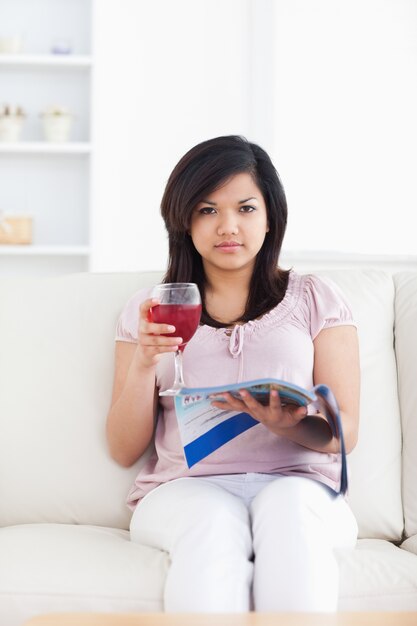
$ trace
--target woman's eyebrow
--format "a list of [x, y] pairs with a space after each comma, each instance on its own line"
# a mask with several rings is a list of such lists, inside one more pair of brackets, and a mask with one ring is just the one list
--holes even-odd
[[[238, 201], [238, 204], [242, 204], [249, 201], [250, 200], [257, 200], [257, 198], [255, 197], [249, 197], [249, 198], [242, 200]], [[201, 202], [215, 206], [218, 204], [216, 203], [208, 200], [202, 199]]]
[[249, 198], [239, 201], [239, 205], [240, 204], [250, 201], [248, 200], [257, 200], [257, 198], [255, 197], [249, 197]]

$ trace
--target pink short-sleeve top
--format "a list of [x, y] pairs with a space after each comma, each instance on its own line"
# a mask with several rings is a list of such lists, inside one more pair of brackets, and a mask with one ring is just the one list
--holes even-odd
[[[311, 275], [302, 275], [291, 270], [285, 296], [279, 304], [259, 319], [228, 329], [217, 329], [205, 325], [201, 325], [183, 352], [185, 381], [188, 387], [212, 386], [270, 377], [287, 380], [309, 390], [313, 385], [314, 340], [322, 329], [343, 325], [355, 325], [350, 308], [339, 288], [329, 279]], [[156, 426], [153, 451], [140, 471], [128, 495], [127, 504], [132, 510], [144, 495], [162, 483], [184, 476], [200, 476], [254, 472], [304, 476], [310, 477], [336, 489], [340, 478], [340, 455], [314, 451], [276, 435], [259, 423], [230, 441], [189, 469], [186, 464], [178, 431], [173, 399], [161, 396], [159, 413]], [[136, 293], [127, 303], [118, 321], [115, 340], [136, 343], [138, 336], [138, 311], [141, 302], [149, 296], [151, 289], [143, 289]], [[170, 353], [162, 356], [156, 367], [156, 382], [160, 390], [167, 389], [174, 381], [174, 355]]]

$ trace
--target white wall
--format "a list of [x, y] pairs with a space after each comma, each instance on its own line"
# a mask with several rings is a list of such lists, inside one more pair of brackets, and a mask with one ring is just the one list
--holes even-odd
[[247, 132], [249, 123], [247, 70], [249, 65], [248, 30], [248, 6], [246, 0], [153, 0], [149, 2], [134, 0], [97, 0], [95, 4], [94, 33], [93, 40], [95, 63], [93, 82], [94, 113], [93, 126], [94, 156], [92, 166], [92, 189], [94, 210], [92, 228], [93, 242], [92, 271], [102, 271], [163, 269], [166, 262], [166, 237], [159, 211], [161, 196], [170, 172], [183, 153], [198, 142], [217, 135]]
[[414, 219], [417, 203], [417, 2], [412, 0], [278, 0], [275, 4], [275, 123], [274, 157], [283, 179], [290, 207], [289, 224], [285, 245], [288, 250], [334, 250], [358, 253], [417, 255]]
[[164, 269], [166, 258], [166, 236], [159, 213], [159, 204], [168, 175], [181, 155], [196, 142], [221, 134], [240, 133], [267, 148], [282, 177], [289, 201], [289, 227], [285, 245], [286, 258], [311, 251], [333, 257], [333, 251], [358, 254], [409, 255], [417, 253], [411, 221], [417, 201], [417, 187], [413, 181], [417, 163], [417, 2], [411, 0], [181, 0], [96, 0], [94, 11], [93, 137], [92, 186], [92, 271]]

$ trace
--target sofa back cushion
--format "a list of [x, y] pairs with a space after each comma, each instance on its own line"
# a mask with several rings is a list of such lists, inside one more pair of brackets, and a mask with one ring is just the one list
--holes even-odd
[[136, 289], [159, 281], [160, 273], [91, 274], [87, 273], [54, 278], [0, 279], [0, 525], [41, 522], [92, 524], [123, 528], [128, 526], [130, 514], [125, 505], [126, 494], [137, 472], [138, 464], [128, 469], [119, 466], [109, 457], [105, 436], [105, 421], [111, 396], [114, 364], [114, 340], [116, 321], [122, 307]]
[[[138, 274], [81, 274], [56, 278], [0, 279], [0, 525], [40, 522], [52, 522], [90, 524], [128, 528], [130, 513], [125, 505], [125, 497], [143, 459], [129, 469], [119, 467], [109, 456], [105, 438], [105, 421], [111, 395], [114, 361], [114, 336], [117, 317], [128, 298], [139, 288], [158, 282], [162, 275], [150, 272]], [[362, 375], [361, 421], [359, 443], [350, 456], [350, 501], [359, 523], [361, 536], [400, 539], [403, 525], [400, 478], [401, 464], [401, 439], [393, 345], [394, 284], [390, 275], [375, 271], [334, 270], [321, 273], [330, 277], [341, 287], [350, 302], [359, 327]]]
[[395, 276], [396, 299], [395, 312], [396, 317], [395, 330], [395, 340], [397, 360], [399, 390], [403, 433], [403, 497], [405, 524], [405, 533], [407, 537], [417, 534], [417, 273], [401, 272]]
[[398, 397], [396, 365], [393, 336], [394, 322], [394, 282], [391, 274], [372, 269], [368, 270], [337, 270], [318, 272], [332, 278], [344, 292], [351, 305], [354, 317], [358, 324], [361, 370], [361, 393], [359, 438], [357, 445], [348, 458], [350, 474], [349, 502], [359, 522], [359, 537], [401, 540], [403, 528], [403, 516], [401, 494], [401, 426]]

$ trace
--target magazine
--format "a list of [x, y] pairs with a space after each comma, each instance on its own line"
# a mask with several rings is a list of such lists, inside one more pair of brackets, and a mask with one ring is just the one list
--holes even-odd
[[312, 406], [326, 417], [333, 434], [340, 442], [341, 470], [340, 493], [345, 493], [347, 489], [346, 455], [339, 409], [335, 397], [327, 385], [317, 385], [308, 391], [299, 386], [279, 379], [260, 379], [235, 384], [214, 387], [182, 388], [175, 397], [175, 409], [186, 462], [189, 468], [237, 436], [260, 423], [247, 413], [225, 410], [212, 406], [215, 397], [216, 401], [222, 401], [221, 393], [228, 392], [238, 397], [240, 389], [245, 389], [251, 393], [257, 401], [265, 405], [269, 403], [269, 391], [273, 389], [278, 391], [282, 405]]

